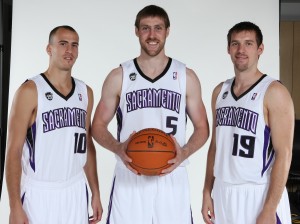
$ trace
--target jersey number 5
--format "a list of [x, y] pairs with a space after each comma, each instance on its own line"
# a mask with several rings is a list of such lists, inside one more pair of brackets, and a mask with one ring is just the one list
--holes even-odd
[[82, 154], [86, 153], [86, 133], [75, 133], [74, 137], [75, 137], [74, 151], [75, 155], [76, 153], [80, 153]]
[[174, 123], [178, 121], [178, 118], [177, 117], [169, 116], [168, 116], [166, 120], [166, 126], [167, 128], [171, 128], [173, 130], [170, 132], [166, 134], [172, 135], [175, 135], [177, 132], [177, 125], [175, 124]]
[[[233, 148], [232, 153], [233, 156], [238, 156], [246, 158], [253, 158], [254, 156], [255, 141], [255, 137], [251, 136], [243, 135], [239, 136], [238, 134], [234, 134], [233, 138], [234, 138]], [[240, 142], [240, 146], [242, 147], [240, 150], [239, 146], [239, 142]]]

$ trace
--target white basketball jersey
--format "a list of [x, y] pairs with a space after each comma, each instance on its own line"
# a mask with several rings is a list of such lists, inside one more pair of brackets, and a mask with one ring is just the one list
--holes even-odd
[[88, 100], [87, 87], [83, 82], [73, 78], [72, 81], [73, 87], [68, 96], [63, 96], [48, 80], [44, 74], [34, 76], [31, 80], [35, 82], [37, 88], [38, 100], [36, 119], [32, 126], [28, 130], [23, 149], [22, 166], [24, 174], [30, 178], [41, 181], [62, 181], [67, 180], [82, 171], [86, 161], [86, 128], [85, 130]]
[[145, 128], [158, 128], [169, 134], [173, 134], [181, 146], [185, 145], [186, 119], [186, 66], [182, 63], [176, 60], [170, 58], [165, 70], [153, 80], [146, 76], [139, 67], [136, 59], [121, 64], [123, 71], [123, 80], [121, 96], [119, 106], [116, 113], [118, 122], [118, 139], [122, 142], [128, 139], [129, 135], [134, 131], [138, 131]]
[[274, 150], [271, 141], [271, 136], [270, 129], [266, 124], [264, 118], [263, 103], [265, 94], [268, 87], [274, 79], [266, 75], [264, 75], [244, 93], [238, 97], [233, 93], [234, 78], [227, 80], [223, 85], [221, 91], [216, 100], [216, 153], [214, 169], [214, 176], [225, 182], [234, 184], [251, 183], [264, 183], [268, 182], [274, 158]]

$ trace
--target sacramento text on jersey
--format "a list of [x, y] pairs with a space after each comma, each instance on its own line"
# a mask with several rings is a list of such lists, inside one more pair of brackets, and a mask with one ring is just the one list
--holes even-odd
[[216, 110], [216, 126], [232, 126], [240, 128], [253, 133], [256, 134], [257, 123], [259, 114], [255, 112], [245, 108], [239, 107], [238, 108], [234, 107], [221, 107]]
[[180, 107], [181, 94], [180, 94], [176, 92], [165, 89], [157, 89], [151, 88], [149, 89], [141, 89], [136, 91], [130, 92], [129, 91], [126, 95], [127, 108], [127, 112], [130, 112], [138, 109], [147, 108], [158, 108], [160, 107], [174, 111], [176, 111], [179, 115]]
[[63, 107], [65, 108], [60, 108], [52, 110], [42, 113], [43, 127], [43, 133], [48, 132], [53, 130], [62, 128], [67, 127], [72, 127], [76, 126], [85, 129], [87, 112], [84, 110], [79, 108], [75, 108]]

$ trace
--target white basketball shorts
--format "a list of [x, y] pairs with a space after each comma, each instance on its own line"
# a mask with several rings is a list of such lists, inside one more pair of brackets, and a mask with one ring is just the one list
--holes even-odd
[[[267, 193], [268, 188], [269, 184], [246, 184], [234, 185], [223, 182], [217, 179], [215, 179], [212, 195], [214, 202], [214, 207], [215, 217], [214, 224], [256, 224], [256, 219], [262, 210]], [[288, 195], [286, 189], [284, 191], [276, 212], [277, 224], [291, 224], [291, 216]]]
[[26, 212], [30, 224], [88, 224], [88, 191], [84, 174], [80, 173], [68, 181], [62, 182], [45, 182], [37, 181], [24, 177], [22, 180], [22, 191], [21, 197], [24, 211]]
[[163, 176], [150, 176], [136, 175], [126, 168], [123, 164], [117, 163], [110, 198], [110, 202], [108, 211], [107, 224], [193, 224], [190, 203], [190, 198], [188, 178], [186, 167], [182, 166], [177, 168], [170, 174]]

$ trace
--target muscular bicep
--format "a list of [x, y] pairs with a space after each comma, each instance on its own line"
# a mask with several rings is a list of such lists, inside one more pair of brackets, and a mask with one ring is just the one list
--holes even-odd
[[292, 100], [290, 95], [286, 88], [282, 84], [278, 82], [273, 82], [268, 89], [264, 100], [265, 120], [271, 130], [272, 141], [275, 151], [280, 152], [286, 153], [286, 150], [291, 151], [292, 147], [293, 138], [294, 122], [294, 108]]
[[187, 112], [193, 124], [197, 126], [199, 125], [203, 127], [207, 127], [207, 118], [206, 109], [202, 99], [201, 87], [200, 82], [198, 78], [194, 72], [188, 68], [187, 73], [187, 94], [186, 99], [187, 103]]
[[24, 143], [26, 135], [27, 130], [34, 122], [36, 114], [37, 106], [37, 92], [35, 84], [31, 80], [30, 82], [25, 83], [19, 88], [15, 94], [11, 108], [10, 113], [8, 127], [8, 150], [14, 150], [12, 149], [20, 150], [20, 149]]
[[101, 97], [99, 102], [96, 108], [95, 113], [93, 120], [93, 126], [97, 125], [106, 126], [107, 126], [112, 119], [116, 111], [119, 104], [120, 96], [122, 85], [122, 70], [121, 68], [117, 68], [110, 73], [105, 80], [103, 85], [102, 88]]
[[211, 106], [212, 122], [212, 131], [211, 144], [215, 151], [215, 147], [216, 135], [215, 137], [216, 131], [216, 104], [217, 98], [221, 90], [223, 83], [221, 83], [215, 87], [212, 94], [211, 101]]

